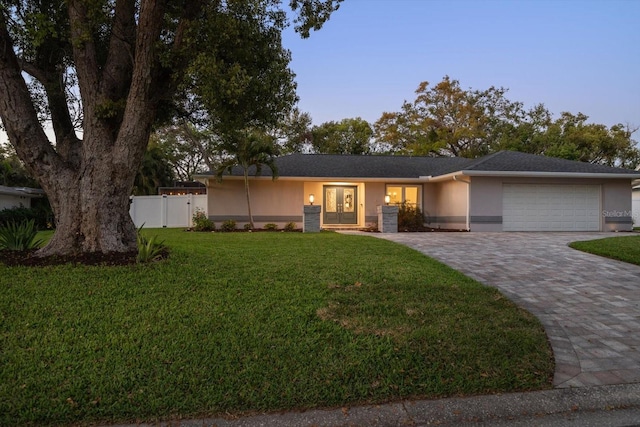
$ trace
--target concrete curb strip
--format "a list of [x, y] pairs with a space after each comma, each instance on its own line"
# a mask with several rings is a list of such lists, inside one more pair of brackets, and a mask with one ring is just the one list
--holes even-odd
[[534, 419], [542, 425], [543, 417], [561, 414], [582, 414], [633, 408], [640, 410], [640, 384], [627, 384], [623, 385], [599, 386], [564, 389], [557, 389], [532, 392], [419, 401], [406, 401], [381, 405], [373, 405], [349, 408], [258, 415], [232, 420], [221, 418], [210, 418], [186, 420], [177, 420], [147, 424], [118, 425], [113, 427], [153, 426], [170, 427], [264, 427], [270, 426], [289, 427], [309, 426], [318, 427], [384, 426], [470, 425], [480, 423], [498, 423], [507, 421], [515, 423], [524, 419], [529, 420]]

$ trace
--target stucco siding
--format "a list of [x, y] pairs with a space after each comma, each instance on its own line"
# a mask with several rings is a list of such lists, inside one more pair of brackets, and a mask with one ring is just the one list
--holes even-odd
[[488, 177], [470, 177], [470, 204], [469, 211], [471, 231], [502, 231], [502, 214], [503, 210], [502, 201], [502, 192], [503, 180], [498, 178]]
[[385, 183], [379, 182], [367, 182], [365, 185], [365, 195], [364, 218], [364, 226], [373, 225], [377, 225], [378, 217], [377, 210], [377, 206], [384, 205]]
[[31, 200], [29, 197], [5, 194], [1, 194], [0, 197], [0, 210], [9, 209], [16, 207], [24, 207], [29, 208], [31, 205]]
[[467, 229], [467, 200], [468, 184], [463, 182], [453, 180], [425, 185], [425, 211], [429, 213], [430, 226], [435, 228], [452, 229]]
[[626, 180], [611, 180], [603, 183], [602, 188], [602, 205], [603, 231], [629, 231], [633, 229], [632, 206], [632, 189], [630, 181]]
[[[289, 222], [295, 222], [298, 227], [302, 227], [302, 213], [303, 205], [309, 201], [304, 199], [304, 182], [287, 181], [255, 180], [250, 182], [251, 205], [255, 228], [261, 228], [267, 223], [275, 223], [282, 226]], [[207, 191], [208, 197], [208, 215], [216, 224], [228, 219], [236, 220], [239, 228], [243, 227], [248, 221], [248, 213], [243, 181], [227, 179], [222, 182], [209, 184]]]

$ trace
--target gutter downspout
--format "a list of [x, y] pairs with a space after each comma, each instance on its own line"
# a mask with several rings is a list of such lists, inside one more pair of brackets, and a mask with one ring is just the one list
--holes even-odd
[[467, 187], [467, 197], [466, 216], [466, 227], [467, 231], [470, 231], [470, 181], [463, 180], [458, 178], [459, 175], [453, 175], [453, 180], [457, 182], [461, 182], [467, 184], [466, 189]]

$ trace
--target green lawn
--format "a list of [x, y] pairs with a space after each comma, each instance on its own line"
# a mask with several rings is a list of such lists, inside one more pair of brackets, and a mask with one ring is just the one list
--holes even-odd
[[587, 241], [580, 241], [571, 243], [570, 247], [586, 252], [635, 264], [640, 266], [640, 236], [635, 235], [631, 236], [614, 237]]
[[148, 235], [158, 234], [171, 248], [171, 258], [160, 263], [122, 267], [0, 267], [0, 425], [42, 425], [78, 423], [151, 421], [160, 419], [372, 403], [410, 397], [437, 397], [551, 388], [554, 363], [543, 329], [535, 318], [514, 305], [494, 289], [485, 287], [437, 262], [403, 246], [367, 236], [350, 236], [331, 233], [189, 233], [178, 230], [145, 230]]

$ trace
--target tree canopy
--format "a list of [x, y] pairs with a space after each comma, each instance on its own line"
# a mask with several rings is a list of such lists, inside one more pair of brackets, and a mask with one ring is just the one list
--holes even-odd
[[432, 87], [426, 82], [422, 82], [416, 91], [416, 99], [412, 102], [405, 101], [399, 112], [385, 112], [374, 125], [376, 142], [387, 152], [416, 155], [476, 157], [506, 149], [613, 166], [636, 167], [640, 162], [640, 150], [632, 137], [635, 130], [628, 125], [619, 124], [609, 127], [601, 124], [587, 123], [588, 117], [582, 113], [574, 114], [565, 111], [556, 120], [542, 103], [527, 110], [522, 103], [509, 100], [506, 96], [507, 89], [492, 87], [485, 90], [463, 89], [458, 81], [445, 76], [441, 82]]
[[359, 117], [355, 118], [347, 118], [337, 122], [332, 121], [324, 123], [311, 129], [311, 142], [314, 152], [325, 154], [371, 154], [371, 149], [370, 145], [373, 134], [373, 129], [367, 121]]
[[155, 131], [151, 136], [150, 146], [154, 145], [158, 147], [171, 168], [176, 179], [183, 181], [191, 181], [194, 174], [215, 170], [219, 163], [219, 152], [220, 136], [207, 128], [200, 128], [188, 121], [181, 121], [172, 125], [163, 127]]
[[23, 165], [11, 147], [0, 144], [0, 185], [12, 187], [38, 187], [38, 183], [28, 174]]
[[[200, 111], [201, 117], [222, 129], [266, 125], [283, 116], [295, 100], [292, 74], [288, 69], [289, 53], [281, 47], [280, 33], [286, 24], [287, 17], [281, 0], [242, 0], [223, 2], [212, 0], [0, 0], [0, 108], [0, 117], [11, 143], [30, 174], [38, 179], [48, 196], [56, 218], [56, 232], [48, 245], [39, 252], [40, 256], [81, 252], [124, 252], [136, 249], [135, 228], [128, 213], [129, 194], [144, 156], [151, 131], [156, 121]], [[289, 0], [295, 28], [304, 37], [322, 26], [342, 0]], [[50, 120], [55, 136], [50, 142], [44, 131], [43, 120]]]

